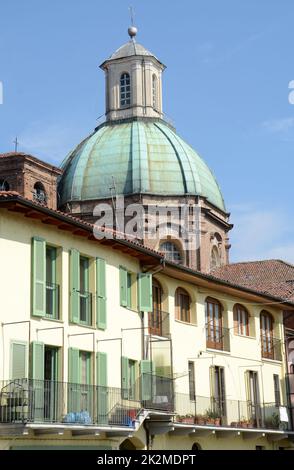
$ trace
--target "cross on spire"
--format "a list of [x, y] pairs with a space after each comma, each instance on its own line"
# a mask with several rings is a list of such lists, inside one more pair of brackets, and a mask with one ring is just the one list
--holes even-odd
[[134, 26], [134, 19], [135, 13], [134, 15], [134, 10], [133, 6], [129, 6], [130, 15], [131, 21], [131, 26]]
[[17, 136], [16, 136], [14, 141], [13, 142], [15, 145], [15, 152], [17, 152], [19, 143]]

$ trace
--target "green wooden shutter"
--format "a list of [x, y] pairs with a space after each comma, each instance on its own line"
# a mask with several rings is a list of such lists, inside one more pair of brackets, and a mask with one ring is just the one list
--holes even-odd
[[45, 348], [44, 343], [36, 341], [31, 343], [31, 359], [30, 363], [31, 367], [31, 378], [33, 379], [32, 386], [34, 396], [32, 401], [33, 405], [33, 414], [34, 420], [39, 421], [44, 421], [44, 397], [45, 393], [44, 374], [44, 350]]
[[148, 360], [142, 360], [140, 364], [141, 378], [141, 398], [143, 401], [147, 401], [152, 400], [152, 396], [156, 395], [155, 394], [154, 385], [155, 387], [155, 380], [153, 380], [153, 366], [152, 361]]
[[80, 408], [80, 382], [80, 360], [79, 349], [73, 348], [69, 348], [68, 351], [68, 412], [77, 412], [81, 411]]
[[127, 271], [124, 267], [120, 267], [119, 269], [120, 287], [120, 305], [124, 307], [127, 307], [128, 302], [127, 293], [128, 289], [127, 284]]
[[44, 316], [46, 308], [46, 244], [44, 240], [35, 236], [32, 240], [32, 315], [39, 316]]
[[121, 378], [122, 386], [121, 384], [122, 390], [122, 398], [127, 399], [128, 399], [129, 395], [129, 359], [125, 357], [122, 357], [121, 360]]
[[96, 258], [96, 322], [97, 328], [105, 330], [107, 325], [106, 299], [106, 265], [105, 260], [100, 258]]
[[26, 369], [27, 351], [27, 346], [25, 343], [17, 342], [12, 342], [11, 345], [11, 378], [12, 380], [19, 379], [25, 379], [26, 377]]
[[80, 315], [80, 259], [80, 255], [79, 251], [75, 249], [71, 249], [70, 252], [70, 318], [71, 322], [75, 323], [79, 323]]
[[97, 414], [98, 424], [107, 424], [108, 420], [108, 392], [107, 385], [108, 381], [107, 376], [107, 354], [99, 351], [96, 355], [97, 379]]
[[152, 275], [150, 274], [144, 274], [142, 273], [138, 275], [138, 302], [139, 310], [145, 312], [152, 312], [153, 308], [152, 301]]

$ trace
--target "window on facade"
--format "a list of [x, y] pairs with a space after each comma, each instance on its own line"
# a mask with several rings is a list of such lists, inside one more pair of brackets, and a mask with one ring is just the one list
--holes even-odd
[[91, 308], [92, 304], [91, 299], [92, 297], [89, 291], [89, 259], [81, 256], [80, 259], [80, 323], [88, 325], [92, 324], [91, 312]]
[[157, 105], [158, 99], [157, 81], [157, 78], [155, 74], [153, 74], [152, 79], [152, 90], [153, 104], [153, 108], [156, 109], [158, 108], [158, 103]]
[[181, 288], [177, 288], [175, 295], [175, 307], [176, 319], [181, 321], [190, 323], [191, 319], [190, 310], [191, 300], [189, 295], [187, 291]]
[[130, 106], [131, 102], [131, 90], [130, 75], [127, 73], [123, 73], [120, 78], [120, 106], [123, 107]]
[[46, 316], [50, 318], [59, 318], [59, 287], [56, 283], [56, 271], [57, 249], [54, 247], [46, 245]]
[[167, 260], [177, 263], [181, 263], [182, 261], [182, 257], [179, 250], [176, 245], [173, 242], [167, 241], [160, 244], [159, 252], [160, 250], [164, 255]]
[[223, 349], [223, 339], [222, 316], [222, 308], [220, 303], [218, 300], [208, 297], [206, 300], [205, 310], [206, 318], [206, 331], [207, 347], [214, 349]]
[[274, 359], [274, 353], [273, 330], [273, 318], [270, 313], [266, 311], [262, 311], [260, 315], [261, 342], [262, 357], [272, 359]]
[[138, 365], [137, 361], [132, 360], [126, 357], [122, 357], [122, 369], [121, 373], [122, 377], [122, 397], [125, 399], [136, 399], [136, 388], [138, 381]]
[[35, 182], [33, 193], [33, 199], [37, 202], [44, 204], [48, 203], [47, 202], [47, 198], [44, 186], [43, 185], [41, 182], [37, 182], [36, 184]]
[[244, 336], [249, 336], [249, 314], [246, 308], [240, 304], [236, 304], [234, 307], [233, 311], [234, 317], [234, 327], [235, 333]]
[[277, 407], [280, 406], [281, 402], [280, 389], [280, 380], [279, 375], [275, 374], [273, 375], [274, 387], [275, 404]]
[[129, 271], [127, 274], [127, 308], [131, 309], [132, 307], [132, 275]]
[[211, 397], [213, 406], [213, 410], [220, 416], [218, 417], [226, 416], [226, 398], [225, 385], [224, 368], [219, 366], [212, 366], [210, 369], [211, 378], [210, 376], [211, 386]]
[[160, 283], [155, 279], [153, 279], [152, 284], [152, 288], [153, 310], [149, 314], [148, 320], [149, 324], [149, 333], [160, 336], [162, 335], [162, 289]]
[[212, 249], [211, 254], [211, 261], [210, 265], [211, 269], [212, 270], [220, 266], [220, 256], [218, 248], [215, 245]]
[[255, 371], [245, 371], [245, 377], [247, 394], [248, 412], [248, 419], [256, 426], [261, 425], [261, 413], [260, 398], [258, 378], [258, 373]]
[[10, 187], [8, 182], [6, 180], [2, 179], [0, 179], [0, 191], [9, 191]]
[[195, 401], [196, 397], [195, 377], [195, 366], [194, 362], [190, 361], [188, 363], [189, 387], [189, 392], [190, 400]]

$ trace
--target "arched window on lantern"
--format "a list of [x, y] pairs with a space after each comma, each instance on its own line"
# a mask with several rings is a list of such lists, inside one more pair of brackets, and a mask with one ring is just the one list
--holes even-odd
[[125, 72], [121, 75], [120, 80], [120, 107], [123, 108], [131, 105], [131, 84], [130, 75], [126, 72]]

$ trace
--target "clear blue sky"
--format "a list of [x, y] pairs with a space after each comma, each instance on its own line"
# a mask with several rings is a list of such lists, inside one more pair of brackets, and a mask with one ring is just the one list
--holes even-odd
[[294, 261], [294, 210], [293, 206], [294, 106], [288, 102], [288, 84], [294, 77], [294, 0], [107, 0], [2, 0], [0, 16], [0, 76], [4, 89], [4, 102], [0, 107], [0, 152], [13, 150], [13, 139], [18, 136], [21, 150], [30, 152], [57, 165], [71, 149], [95, 127], [96, 120], [104, 111], [104, 76], [97, 66], [128, 39], [126, 32], [129, 22], [128, 5], [132, 3], [136, 11], [136, 23], [139, 29], [138, 40], [157, 55], [168, 67], [164, 75], [164, 111], [174, 120], [178, 133], [196, 149], [213, 170], [221, 186], [234, 228], [231, 234], [232, 248], [232, 261], [277, 257]]

